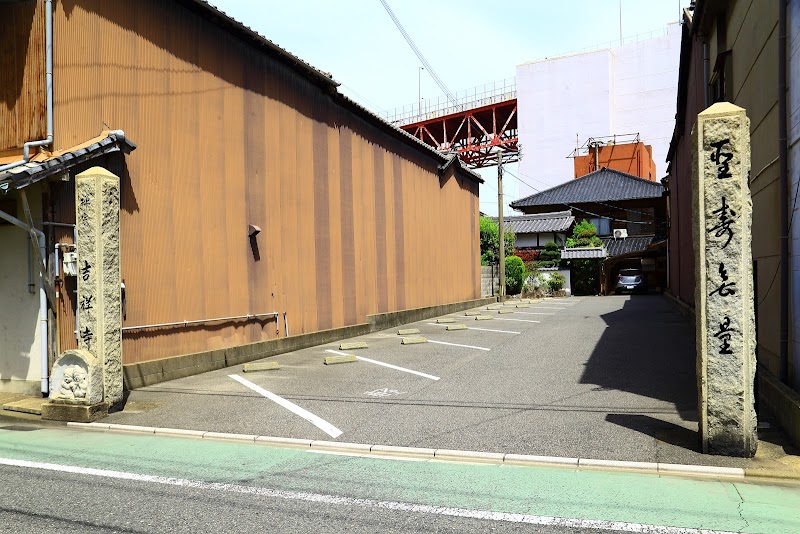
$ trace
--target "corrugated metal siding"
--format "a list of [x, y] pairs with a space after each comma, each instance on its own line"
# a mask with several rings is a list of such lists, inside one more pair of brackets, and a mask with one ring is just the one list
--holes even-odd
[[21, 149], [24, 143], [46, 137], [45, 46], [45, 22], [44, 3], [36, 0], [29, 0], [21, 2], [8, 4], [0, 3], [0, 18], [4, 27], [0, 33], [0, 70], [2, 82], [0, 82], [0, 151], [6, 150]]
[[[314, 84], [175, 3], [145, 0], [136, 3], [85, 1], [70, 5], [68, 14], [60, 2], [56, 15], [56, 137], [59, 147], [93, 136], [106, 125], [124, 130], [139, 148], [126, 159], [128, 176], [123, 179], [122, 252], [128, 311], [125, 326], [275, 311], [287, 314], [291, 335], [365, 322], [367, 314], [479, 298], [477, 184], [454, 177], [437, 179], [437, 162], [382, 132], [336, 104]], [[274, 320], [124, 333], [124, 359], [133, 362], [263, 340], [285, 335]], [[248, 223], [262, 228], [253, 248], [247, 234]]]

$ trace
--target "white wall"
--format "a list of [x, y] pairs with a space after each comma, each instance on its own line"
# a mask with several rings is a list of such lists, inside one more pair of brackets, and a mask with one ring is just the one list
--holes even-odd
[[788, 100], [789, 154], [790, 208], [794, 205], [794, 210], [790, 212], [790, 218], [793, 222], [790, 231], [790, 278], [791, 312], [790, 317], [792, 325], [791, 339], [792, 343], [790, 349], [794, 373], [794, 390], [800, 392], [800, 291], [796, 285], [800, 279], [800, 207], [795, 198], [798, 188], [800, 161], [800, 84], [791, 82], [800, 80], [800, 23], [800, 2], [788, 2], [788, 41], [790, 47], [787, 53], [789, 58], [788, 77], [789, 93]]
[[[13, 225], [1, 225], [0, 230], [0, 391], [32, 393], [39, 391], [41, 374], [40, 364], [39, 295], [39, 276], [37, 270], [33, 276], [34, 292], [30, 293], [28, 289], [28, 262], [27, 258], [29, 238], [25, 231]], [[40, 208], [41, 203], [38, 189], [31, 186], [28, 196], [34, 220], [41, 220]], [[17, 213], [19, 219], [22, 212], [20, 205]], [[31, 266], [35, 268], [32, 257]]]
[[[576, 134], [581, 145], [589, 137], [640, 132], [643, 143], [652, 145], [658, 175], [665, 174], [665, 158], [674, 126], [681, 33], [680, 24], [669, 24], [665, 35], [620, 47], [567, 56], [524, 64], [517, 67], [517, 83], [520, 143], [524, 152], [519, 171], [530, 184], [541, 190], [572, 180], [574, 172], [573, 160], [566, 157], [576, 147]], [[518, 199], [536, 192], [521, 183]]]

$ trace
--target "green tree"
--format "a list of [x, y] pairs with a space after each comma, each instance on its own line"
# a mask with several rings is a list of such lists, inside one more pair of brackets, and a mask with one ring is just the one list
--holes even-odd
[[545, 245], [545, 250], [541, 251], [539, 255], [539, 267], [556, 267], [559, 265], [561, 257], [561, 253], [555, 242], [547, 242]]
[[519, 294], [522, 289], [528, 273], [523, 261], [520, 257], [514, 255], [505, 257], [505, 276], [506, 294], [509, 295]]
[[551, 273], [548, 281], [548, 285], [551, 291], [555, 292], [561, 290], [565, 286], [566, 282], [566, 278], [563, 274], [556, 272]]
[[[499, 235], [498, 224], [489, 217], [480, 217], [480, 241], [481, 265], [497, 264], [499, 259]], [[515, 235], [511, 227], [506, 225], [504, 235], [505, 255], [508, 257], [514, 254], [514, 250]]]

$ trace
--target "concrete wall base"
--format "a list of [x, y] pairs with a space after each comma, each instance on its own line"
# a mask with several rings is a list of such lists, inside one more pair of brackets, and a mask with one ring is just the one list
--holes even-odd
[[366, 316], [369, 322], [361, 324], [243, 345], [123, 365], [124, 386], [127, 391], [163, 382], [249, 362], [281, 354], [370, 333], [400, 325], [496, 302], [496, 297], [486, 298], [442, 305]]
[[758, 366], [758, 386], [759, 406], [760, 410], [765, 410], [775, 418], [789, 437], [795, 446], [800, 447], [800, 395], [784, 384], [762, 364]]
[[87, 423], [96, 421], [108, 415], [108, 404], [104, 403], [100, 403], [91, 405], [84, 405], [66, 404], [51, 402], [42, 405], [42, 419], [58, 421]]
[[12, 393], [30, 396], [41, 396], [41, 382], [39, 381], [22, 380], [0, 379], [0, 393]]
[[666, 292], [662, 293], [678, 310], [689, 322], [693, 330], [695, 329], [696, 315], [695, 309], [675, 296], [668, 290]]

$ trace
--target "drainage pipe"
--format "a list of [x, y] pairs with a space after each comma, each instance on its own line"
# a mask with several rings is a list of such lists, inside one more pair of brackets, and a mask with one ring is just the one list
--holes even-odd
[[259, 317], [274, 317], [277, 319], [280, 315], [276, 312], [268, 312], [270, 313], [251, 314], [227, 317], [205, 319], [182, 321], [135, 326], [124, 327], [120, 330], [124, 331], [139, 330], [175, 326], [185, 326], [213, 322], [228, 321], [240, 319], [251, 319]]
[[[787, 0], [780, 0], [779, 5], [778, 78], [779, 152], [779, 173], [780, 225], [779, 229], [780, 243], [780, 320], [779, 358], [780, 364], [780, 380], [787, 385], [789, 380], [788, 369], [788, 333], [789, 263], [788, 242], [789, 238], [788, 189], [788, 167], [787, 96]], [[800, 372], [795, 368], [795, 373]]]
[[[40, 273], [39, 296], [39, 307], [41, 362], [41, 393], [46, 396], [49, 392], [48, 337], [47, 308], [47, 298], [45, 288], [45, 280]], [[27, 224], [6, 212], [0, 211], [0, 218], [28, 232], [32, 231], [37, 236], [41, 257], [44, 258], [46, 254], [45, 234], [36, 228], [30, 228]]]
[[47, 135], [46, 139], [26, 142], [23, 146], [23, 159], [12, 163], [0, 166], [0, 172], [4, 171], [17, 167], [26, 163], [30, 160], [30, 148], [35, 147], [48, 146], [52, 147], [54, 126], [53, 109], [53, 29], [52, 0], [45, 0], [45, 7], [46, 41], [45, 45], [46, 51], [46, 113]]

